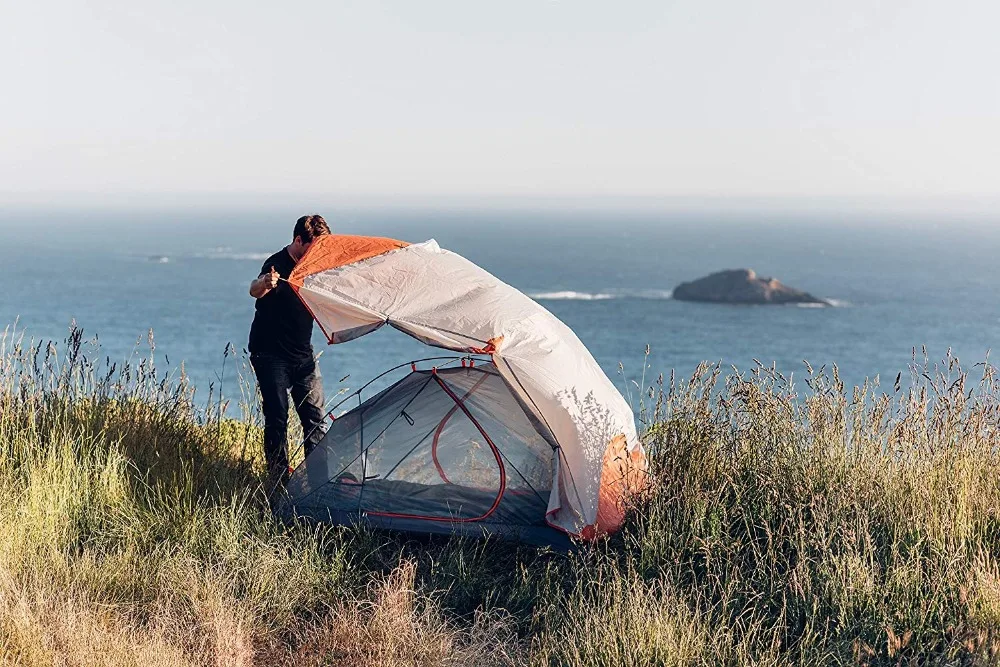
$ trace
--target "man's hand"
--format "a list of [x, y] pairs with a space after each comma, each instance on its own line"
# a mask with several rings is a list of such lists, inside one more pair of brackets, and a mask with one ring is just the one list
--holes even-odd
[[281, 277], [272, 265], [270, 272], [262, 274], [255, 280], [251, 283], [250, 290], [250, 295], [256, 298], [261, 298], [277, 286]]
[[274, 266], [272, 266], [269, 273], [264, 276], [267, 281], [268, 289], [272, 289], [278, 286], [280, 277], [279, 273], [275, 270]]

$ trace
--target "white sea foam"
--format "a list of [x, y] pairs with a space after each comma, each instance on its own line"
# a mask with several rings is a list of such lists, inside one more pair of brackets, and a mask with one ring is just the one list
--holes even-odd
[[269, 257], [271, 253], [251, 252], [242, 252], [234, 251], [228, 247], [216, 247], [205, 252], [197, 253], [193, 256], [202, 259], [233, 260], [240, 260], [245, 261], [250, 260], [261, 261]]
[[532, 293], [528, 295], [532, 298], [539, 300], [603, 300], [615, 298], [615, 295], [604, 293], [591, 293], [571, 291], [557, 291], [553, 292], [548, 292]]
[[612, 290], [597, 293], [573, 291], [569, 290], [564, 291], [532, 292], [528, 294], [531, 298], [538, 300], [576, 300], [589, 301], [630, 298], [635, 299], [663, 300], [672, 298], [672, 290], [638, 289], [636, 290]]
[[844, 300], [829, 298], [825, 298], [825, 303], [802, 303], [794, 304], [798, 307], [803, 308], [821, 308], [830, 307], [841, 308], [851, 306], [850, 302]]

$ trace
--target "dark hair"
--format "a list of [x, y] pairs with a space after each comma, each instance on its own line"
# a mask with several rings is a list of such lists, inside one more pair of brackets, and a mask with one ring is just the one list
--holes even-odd
[[304, 244], [311, 243], [315, 237], [330, 234], [330, 230], [326, 222], [323, 217], [317, 214], [301, 216], [296, 222], [293, 233], [293, 239], [300, 236]]

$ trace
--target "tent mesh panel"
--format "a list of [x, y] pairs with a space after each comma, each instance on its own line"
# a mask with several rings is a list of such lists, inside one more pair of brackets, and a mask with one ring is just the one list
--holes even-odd
[[321, 509], [441, 521], [481, 521], [517, 525], [542, 525], [552, 484], [554, 450], [491, 364], [468, 368], [416, 371], [334, 421], [323, 440], [293, 475], [288, 487], [289, 496], [298, 511], [314, 515]]

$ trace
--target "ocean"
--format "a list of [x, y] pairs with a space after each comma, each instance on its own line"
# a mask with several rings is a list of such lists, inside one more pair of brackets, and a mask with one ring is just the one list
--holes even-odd
[[[1000, 283], [997, 258], [1000, 222], [951, 220], [947, 216], [911, 218], [900, 216], [727, 212], [723, 214], [600, 210], [337, 208], [321, 211], [336, 232], [388, 236], [415, 242], [433, 238], [526, 293], [570, 325], [623, 392], [645, 373], [647, 383], [659, 374], [689, 375], [702, 360], [748, 370], [757, 360], [801, 380], [806, 360], [816, 367], [836, 364], [848, 385], [879, 375], [888, 388], [900, 371], [906, 379], [915, 349], [919, 360], [924, 345], [932, 361], [943, 358], [950, 348], [970, 370], [1000, 341]], [[263, 260], [288, 242], [294, 219], [303, 211], [275, 208], [176, 207], [153, 210], [0, 210], [0, 264], [6, 277], [0, 300], [0, 328], [18, 329], [27, 339], [63, 341], [72, 322], [83, 328], [85, 340], [98, 340], [101, 356], [115, 361], [148, 353], [148, 331], [153, 330], [158, 368], [184, 370], [204, 398], [210, 387], [231, 393], [253, 315], [253, 301], [247, 291]], [[355, 389], [388, 367], [440, 353], [388, 327], [345, 345], [327, 346], [317, 329], [315, 340], [328, 397]], [[836, 307], [736, 306], [677, 302], [670, 297], [674, 285], [718, 270], [745, 267], [831, 300]], [[236, 355], [224, 356], [230, 343]]]

